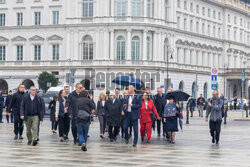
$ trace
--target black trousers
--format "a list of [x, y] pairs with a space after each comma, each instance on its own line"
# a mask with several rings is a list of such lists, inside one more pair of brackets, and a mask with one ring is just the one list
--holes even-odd
[[14, 119], [14, 115], [11, 113], [10, 117], [7, 112], [6, 115], [6, 119], [8, 124], [10, 119], [11, 123], [13, 123]]
[[220, 135], [221, 127], [222, 120], [215, 121], [211, 121], [210, 119], [209, 123], [210, 131], [211, 136], [216, 139], [217, 142], [219, 142]]
[[70, 124], [67, 117], [59, 117], [58, 123], [59, 125], [59, 135], [60, 137], [64, 137], [64, 135], [68, 136], [68, 131]]
[[117, 136], [119, 132], [119, 126], [109, 126], [109, 130], [108, 128], [109, 134], [109, 138], [111, 139], [115, 139]]
[[51, 121], [51, 130], [57, 130], [57, 128], [58, 122], [56, 120], [52, 120], [54, 121]]
[[71, 129], [74, 140], [77, 140], [77, 128], [76, 119], [72, 119], [71, 122]]
[[14, 117], [14, 131], [15, 135], [19, 135], [17, 134], [22, 135], [23, 133], [23, 121], [20, 117], [20, 114], [16, 114], [15, 112]]

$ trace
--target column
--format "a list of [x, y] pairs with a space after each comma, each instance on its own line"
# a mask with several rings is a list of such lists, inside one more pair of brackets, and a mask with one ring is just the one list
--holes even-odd
[[[146, 19], [147, 15], [147, 0], [144, 0], [143, 3], [143, 9], [144, 7], [143, 12], [143, 17], [145, 17]], [[152, 4], [151, 7], [152, 9]]]
[[156, 50], [157, 45], [156, 40], [156, 32], [153, 32], [153, 46], [152, 44], [153, 48], [152, 46], [153, 50], [152, 60], [157, 60], [156, 57], [157, 53], [156, 52], [157, 48]]
[[111, 30], [110, 33], [110, 60], [114, 60], [114, 56], [115, 58], [114, 53], [114, 30]]
[[96, 39], [95, 38], [94, 52], [95, 50], [94, 55], [94, 59], [98, 59], [97, 60], [101, 58], [103, 56], [100, 56], [100, 53], [104, 53], [100, 51], [102, 50], [99, 49], [101, 49], [100, 46], [100, 30], [96, 29], [95, 33], [95, 37]]
[[109, 32], [106, 28], [104, 31], [104, 39], [102, 45], [104, 50], [104, 54], [103, 59], [108, 60], [109, 58], [109, 47], [110, 49], [109, 44], [110, 46], [109, 42], [106, 41], [109, 41]]
[[188, 48], [186, 52], [186, 64], [190, 65], [191, 64], [190, 59], [191, 55], [190, 52], [190, 48]]
[[111, 12], [111, 16], [114, 17], [115, 5], [115, 0], [111, 0], [111, 10], [110, 8]]
[[159, 43], [158, 44], [158, 51], [157, 56], [158, 54], [157, 58], [158, 56], [158, 61], [164, 61], [164, 57], [165, 55], [163, 47], [164, 49], [163, 45], [164, 47], [163, 36], [162, 38], [163, 34], [162, 32], [157, 34]]
[[74, 46], [73, 47], [75, 48], [71, 48], [74, 50], [74, 55], [72, 56], [72, 60], [77, 60], [79, 56], [79, 46], [78, 48], [79, 40], [78, 42], [79, 39], [78, 30], [75, 30], [74, 33]]
[[143, 60], [147, 60], [147, 30], [144, 30], [143, 33], [143, 48], [142, 46], [143, 50]]
[[131, 7], [132, 7], [131, 0], [128, 0], [127, 3], [128, 4], [127, 9], [128, 9], [127, 12], [128, 12], [127, 15], [129, 18], [131, 15], [131, 10], [132, 12]]
[[127, 56], [127, 60], [131, 60], [131, 31], [133, 30], [129, 29], [127, 31], [127, 53], [126, 51]]

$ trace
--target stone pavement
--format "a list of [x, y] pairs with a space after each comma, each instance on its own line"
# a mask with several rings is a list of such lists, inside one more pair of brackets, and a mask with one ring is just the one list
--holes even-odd
[[90, 136], [87, 147], [88, 147], [88, 152], [82, 152], [79, 146], [73, 145], [71, 135], [70, 141], [61, 143], [58, 140], [58, 135], [51, 134], [50, 129], [50, 123], [48, 118], [41, 125], [40, 141], [37, 147], [27, 146], [27, 140], [25, 136], [23, 141], [13, 141], [13, 124], [0, 124], [0, 166], [6, 167], [11, 166], [15, 167], [18, 166], [34, 166], [38, 167], [43, 166], [63, 167], [70, 166], [98, 167], [111, 166], [118, 167], [122, 166], [149, 167], [154, 166], [175, 167], [190, 166], [194, 167], [215, 166], [219, 167], [224, 166], [250, 166], [250, 122], [238, 122], [229, 120], [227, 125], [222, 125], [222, 133], [220, 146], [211, 145], [211, 139], [209, 133], [208, 124], [201, 119], [197, 118], [191, 118], [189, 126], [184, 124], [184, 129], [177, 134], [176, 139], [176, 145], [168, 144], [164, 138], [158, 138], [154, 132], [151, 144], [138, 144], [137, 148], [133, 148], [131, 141], [129, 145], [124, 144], [123, 139], [119, 138], [117, 142], [110, 143], [108, 139], [101, 140], [99, 137], [99, 125], [97, 121], [92, 124], [90, 128]]

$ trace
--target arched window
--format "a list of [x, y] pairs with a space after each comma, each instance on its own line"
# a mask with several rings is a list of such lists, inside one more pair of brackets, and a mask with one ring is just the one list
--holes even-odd
[[83, 17], [93, 17], [93, 0], [83, 0]]
[[125, 38], [123, 36], [119, 36], [117, 37], [116, 46], [117, 44], [116, 49], [116, 59], [119, 60], [125, 60]]
[[150, 37], [147, 37], [147, 60], [151, 60], [152, 59], [151, 54], [151, 41]]
[[184, 91], [184, 84], [182, 80], [179, 84], [179, 89], [180, 91]]
[[127, 8], [126, 10], [127, 3], [127, 0], [116, 0], [116, 13], [118, 17], [125, 17], [126, 16], [126, 12]]
[[132, 16], [135, 17], [140, 17], [141, 15], [141, 0], [132, 0]]
[[140, 60], [140, 38], [138, 36], [134, 36], [132, 39], [132, 48], [131, 53], [132, 51], [131, 56], [132, 54], [132, 60]]
[[92, 37], [88, 35], [87, 35], [83, 38], [82, 49], [82, 54], [83, 54], [82, 58], [86, 60], [87, 59], [93, 59], [93, 51], [94, 45]]
[[150, 2], [154, 0], [147, 0], [147, 17], [152, 17], [152, 13], [151, 15], [152, 11], [151, 13], [152, 10], [150, 9], [153, 9], [152, 2]]
[[207, 99], [207, 83], [204, 84], [203, 92], [204, 98]]
[[169, 5], [169, 1], [167, 0], [165, 0], [165, 19], [167, 22], [168, 18], [168, 13]]

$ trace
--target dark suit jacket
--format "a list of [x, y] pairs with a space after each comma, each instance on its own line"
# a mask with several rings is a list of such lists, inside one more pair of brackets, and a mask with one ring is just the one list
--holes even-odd
[[167, 99], [166, 98], [166, 94], [162, 94], [162, 95], [161, 97], [158, 93], [157, 95], [156, 93], [154, 103], [158, 113], [160, 117], [162, 116], [164, 109], [164, 108], [166, 104]]
[[[133, 96], [132, 103], [131, 111], [132, 115], [132, 119], [135, 120], [140, 119], [140, 112], [139, 110], [142, 106], [142, 101], [139, 95], [136, 94]], [[123, 104], [123, 110], [125, 113], [125, 118], [127, 118], [128, 113], [127, 108], [128, 110], [129, 96], [129, 95], [125, 97]]]

